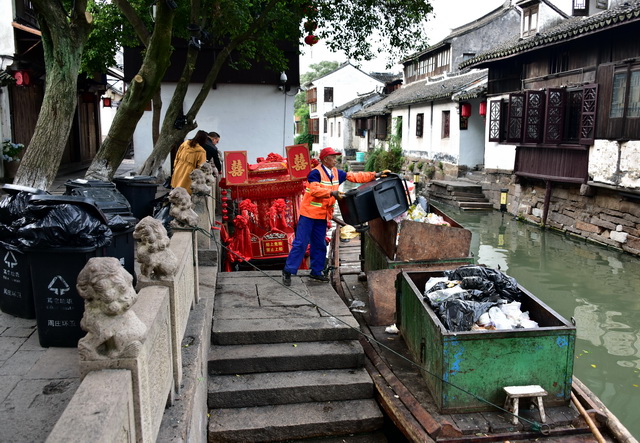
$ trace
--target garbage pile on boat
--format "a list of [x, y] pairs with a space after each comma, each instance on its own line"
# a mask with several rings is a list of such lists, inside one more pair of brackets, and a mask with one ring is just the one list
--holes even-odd
[[408, 210], [393, 220], [395, 220], [398, 224], [405, 220], [427, 223], [437, 225], [450, 226], [450, 223], [445, 220], [442, 216], [432, 212], [429, 212], [429, 206], [426, 200], [423, 196], [420, 196], [416, 202], [409, 206]]
[[444, 277], [432, 277], [426, 283], [424, 293], [424, 300], [428, 302], [441, 321], [449, 331], [453, 332], [491, 330], [505, 330], [523, 328], [537, 328], [539, 324], [529, 318], [528, 312], [522, 312], [520, 299], [522, 294], [515, 279], [498, 270], [483, 266], [471, 265], [460, 267], [454, 270], [444, 271]]

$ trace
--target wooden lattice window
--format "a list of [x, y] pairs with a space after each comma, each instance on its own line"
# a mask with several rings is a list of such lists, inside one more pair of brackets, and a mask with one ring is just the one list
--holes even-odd
[[[598, 84], [590, 84], [585, 86], [583, 90], [582, 105], [580, 117], [579, 144], [593, 144], [595, 139], [596, 112], [597, 108]], [[640, 91], [640, 75], [638, 78], [639, 93]]]
[[525, 99], [526, 105], [525, 110], [524, 125], [525, 123], [523, 138], [524, 143], [541, 143], [543, 139], [544, 125], [545, 95], [545, 91], [527, 91], [525, 95]]
[[565, 90], [560, 88], [552, 88], [547, 91], [546, 104], [546, 121], [544, 141], [545, 143], [554, 144], [558, 144], [562, 142], [564, 127], [564, 120], [566, 96]]
[[502, 141], [501, 136], [503, 124], [502, 113], [502, 100], [493, 100], [489, 102], [489, 133], [488, 140], [494, 142], [498, 142]]
[[507, 135], [506, 142], [521, 142], [523, 131], [524, 107], [524, 102], [525, 96], [521, 93], [515, 93], [509, 95], [509, 106], [507, 122]]

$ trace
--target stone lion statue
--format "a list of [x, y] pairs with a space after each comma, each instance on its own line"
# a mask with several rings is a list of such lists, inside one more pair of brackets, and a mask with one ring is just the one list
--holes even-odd
[[192, 181], [191, 188], [193, 195], [211, 195], [211, 187], [207, 183], [207, 179], [205, 173], [200, 169], [195, 169], [190, 173], [190, 177]]
[[136, 242], [136, 258], [140, 265], [141, 279], [156, 280], [163, 280], [172, 278], [176, 271], [178, 265], [176, 256], [169, 247], [170, 241], [165, 228], [161, 221], [150, 216], [146, 216], [136, 225], [133, 236]]
[[193, 207], [191, 197], [185, 188], [177, 187], [169, 193], [168, 199], [171, 204], [170, 215], [175, 218], [171, 222], [171, 226], [179, 228], [196, 227], [198, 222], [198, 214], [192, 209]]
[[218, 176], [218, 172], [214, 165], [208, 162], [204, 162], [200, 167], [203, 172], [205, 176], [206, 184], [213, 188], [215, 185], [216, 177]]
[[88, 333], [85, 337], [79, 340], [78, 347], [81, 358], [85, 360], [97, 360], [111, 358], [135, 358], [139, 354], [146, 332], [146, 326], [130, 309], [137, 299], [137, 294], [132, 286], [133, 278], [122, 266], [117, 258], [111, 257], [94, 257], [89, 260], [78, 276], [76, 287], [80, 296], [85, 300], [85, 309], [80, 325]]

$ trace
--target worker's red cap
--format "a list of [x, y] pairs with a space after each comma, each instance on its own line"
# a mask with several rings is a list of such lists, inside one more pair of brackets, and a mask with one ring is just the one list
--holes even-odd
[[320, 160], [323, 160], [326, 156], [331, 155], [342, 155], [340, 152], [336, 151], [332, 148], [331, 147], [327, 147], [327, 148], [322, 149], [319, 156]]

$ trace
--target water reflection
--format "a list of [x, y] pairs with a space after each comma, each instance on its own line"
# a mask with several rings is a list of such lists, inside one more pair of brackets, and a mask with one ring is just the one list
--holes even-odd
[[617, 416], [635, 436], [640, 436], [640, 423], [639, 417], [640, 402], [640, 259], [614, 250], [590, 244], [550, 231], [542, 231], [536, 226], [520, 222], [498, 212], [463, 212], [449, 206], [438, 206], [473, 233], [471, 248], [477, 262], [500, 269], [517, 279], [519, 283], [567, 319], [574, 318], [577, 326], [576, 354], [574, 372]]

